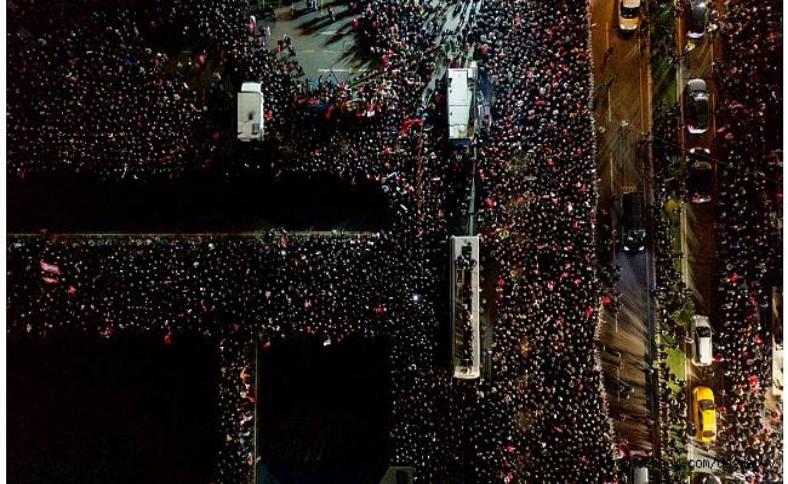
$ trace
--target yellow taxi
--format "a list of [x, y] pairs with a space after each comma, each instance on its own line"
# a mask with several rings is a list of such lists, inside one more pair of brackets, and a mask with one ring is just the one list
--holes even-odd
[[696, 433], [695, 437], [698, 442], [706, 444], [715, 442], [717, 430], [716, 425], [716, 409], [713, 391], [709, 387], [698, 386], [693, 389], [693, 398], [692, 405], [693, 421]]
[[618, 12], [619, 28], [623, 33], [631, 33], [638, 29], [640, 21], [640, 16], [641, 0], [620, 0]]

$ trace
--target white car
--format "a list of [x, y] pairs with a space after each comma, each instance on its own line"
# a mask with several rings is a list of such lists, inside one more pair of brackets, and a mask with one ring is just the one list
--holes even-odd
[[623, 32], [633, 32], [637, 30], [639, 26], [641, 1], [639, 0], [620, 0], [618, 9], [619, 29]]
[[699, 315], [694, 315], [692, 321], [692, 331], [694, 343], [693, 359], [693, 363], [699, 366], [707, 366], [711, 365], [713, 360], [712, 339], [711, 325], [707, 316]]

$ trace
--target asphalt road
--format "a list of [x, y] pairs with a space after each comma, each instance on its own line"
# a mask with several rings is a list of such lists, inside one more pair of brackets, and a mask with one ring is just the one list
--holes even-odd
[[[616, 201], [623, 193], [635, 191], [646, 193], [650, 190], [647, 153], [638, 147], [643, 134], [651, 131], [650, 76], [646, 34], [622, 35], [617, 28], [616, 2], [605, 0], [592, 0], [592, 54], [594, 62], [594, 114], [598, 137], [597, 161], [601, 180], [599, 208], [616, 214]], [[605, 349], [601, 354], [602, 365], [606, 375], [608, 404], [616, 435], [632, 452], [651, 453], [657, 433], [648, 420], [652, 416], [648, 401], [651, 397], [644, 370], [647, 363], [654, 330], [649, 313], [649, 293], [650, 253], [627, 255], [616, 250], [614, 262], [620, 269], [620, 279], [615, 288], [621, 293], [623, 305], [615, 315], [605, 312], [599, 338]], [[621, 382], [633, 386], [632, 397], [621, 397]], [[618, 225], [614, 214], [613, 225], [619, 230]]]
[[[263, 25], [271, 25], [271, 37], [268, 41], [268, 48], [276, 48], [277, 42], [285, 33], [291, 38], [298, 62], [303, 68], [307, 78], [317, 80], [320, 76], [331, 79], [335, 75], [340, 83], [372, 69], [372, 58], [364, 55], [357, 49], [352, 27], [353, 16], [347, 3], [340, 1], [317, 0], [318, 10], [308, 9], [304, 0], [293, 1], [293, 9], [287, 4], [275, 9], [275, 19], [266, 19]], [[334, 20], [328, 13], [329, 6], [334, 14]], [[291, 55], [285, 51], [282, 56]]]
[[[722, 43], [719, 36], [708, 34], [703, 38], [692, 41], [687, 37], [687, 13], [677, 19], [676, 51], [684, 55], [677, 71], [677, 91], [681, 108], [682, 128], [679, 138], [683, 153], [694, 147], [710, 148], [712, 158], [719, 158], [716, 140], [715, 106], [718, 98], [716, 80], [713, 76], [713, 59], [719, 59], [722, 53]], [[714, 239], [714, 223], [716, 216], [716, 184], [713, 199], [711, 203], [699, 204], [683, 203], [681, 214], [682, 251], [684, 255], [682, 263], [682, 278], [692, 293], [697, 314], [709, 315], [713, 329], [716, 323], [714, 294], [717, 272]], [[691, 79], [702, 79], [706, 82], [710, 95], [710, 126], [707, 132], [700, 134], [691, 134], [686, 128], [686, 84]], [[714, 364], [709, 368], [696, 367], [691, 361], [692, 352], [689, 344], [685, 346], [688, 402], [692, 402], [691, 393], [696, 386], [707, 386], [714, 391], [717, 406], [722, 408], [725, 404], [720, 391], [723, 387], [722, 374]], [[688, 459], [697, 472], [716, 472], [721, 466], [716, 460], [716, 445], [704, 446], [698, 444], [693, 437], [688, 437]], [[718, 435], [725, 432], [724, 423], [718, 420]], [[717, 9], [721, 11], [725, 6], [722, 1], [715, 1]]]

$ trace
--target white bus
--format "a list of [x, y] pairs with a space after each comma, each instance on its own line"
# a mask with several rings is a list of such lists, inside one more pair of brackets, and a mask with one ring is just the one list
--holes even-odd
[[262, 92], [261, 83], [253, 82], [244, 82], [237, 98], [237, 121], [238, 139], [243, 142], [254, 141], [262, 141], [264, 133], [264, 97]]
[[454, 377], [460, 379], [478, 379], [480, 374], [479, 272], [479, 236], [451, 236], [450, 241], [450, 263], [451, 353], [453, 372]]
[[479, 103], [477, 99], [477, 68], [476, 63], [472, 62], [469, 68], [451, 68], [447, 70], [447, 103], [449, 138], [450, 142], [456, 146], [468, 147], [475, 136], [478, 128], [478, 115]]

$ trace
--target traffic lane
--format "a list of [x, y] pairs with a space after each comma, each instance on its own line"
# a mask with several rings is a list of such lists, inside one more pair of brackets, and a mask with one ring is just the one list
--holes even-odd
[[[695, 42], [695, 48], [687, 51], [677, 71], [677, 89], [682, 115], [680, 142], [684, 154], [691, 147], [705, 147], [711, 149], [713, 154], [716, 132], [716, 120], [714, 114], [717, 96], [716, 82], [713, 78], [713, 62], [720, 51], [720, 39], [707, 36]], [[692, 292], [697, 314], [713, 315], [714, 303], [715, 272], [714, 247], [714, 201], [704, 204], [682, 203], [682, 247], [685, 252], [683, 271], [685, 282]], [[726, 405], [719, 389], [723, 388], [722, 375], [715, 365], [708, 367], [697, 367], [692, 362], [693, 353], [691, 341], [686, 341], [684, 347], [687, 356], [685, 360], [686, 394], [688, 405], [687, 426], [692, 425], [692, 390], [700, 385], [713, 389], [718, 408]], [[686, 83], [695, 77], [705, 80], [709, 94], [709, 130], [702, 134], [690, 134], [686, 127]], [[717, 445], [701, 445], [692, 434], [688, 439], [688, 457], [694, 470], [700, 468], [704, 472], [719, 470], [721, 465], [715, 460]], [[679, 55], [685, 53], [687, 40], [685, 18], [679, 17], [678, 22], [677, 42]], [[724, 424], [718, 419], [718, 435], [724, 432]]]
[[607, 80], [613, 79], [610, 92], [613, 102], [611, 106], [613, 120], [627, 120], [631, 126], [640, 129], [644, 124], [641, 108], [643, 103], [643, 93], [639, 91], [643, 83], [641, 68], [641, 62], [645, 54], [644, 40], [638, 34], [622, 35], [613, 27], [609, 41], [612, 51], [602, 70], [603, 77]]
[[[602, 366], [606, 376], [606, 388], [610, 413], [618, 436], [627, 442], [632, 450], [650, 451], [652, 447], [650, 431], [648, 424], [649, 415], [644, 364], [648, 334], [647, 321], [643, 321], [647, 292], [644, 287], [646, 258], [645, 253], [631, 255], [619, 253], [614, 261], [620, 268], [620, 278], [615, 289], [622, 294], [622, 305], [615, 314], [605, 312], [605, 323], [601, 329], [600, 340], [604, 346], [601, 354]], [[627, 386], [632, 391], [624, 391]]]
[[[334, 2], [324, 4], [322, 10], [315, 11], [306, 9], [301, 2], [295, 2], [297, 14], [293, 17], [289, 7], [281, 7], [275, 10], [276, 21], [270, 23], [271, 35], [267, 40], [269, 48], [275, 48], [279, 39], [286, 33], [291, 40], [296, 52], [296, 58], [309, 79], [330, 78], [335, 74], [341, 83], [356, 75], [364, 72], [370, 68], [370, 60], [357, 50], [352, 28], [352, 13], [347, 4]], [[335, 14], [333, 22], [328, 12], [329, 5]]]
[[[648, 80], [644, 74], [641, 59], [642, 40], [637, 35], [623, 37], [617, 32], [614, 2], [597, 0], [592, 2], [592, 54], [594, 61], [594, 114], [597, 127], [602, 129], [598, 140], [597, 161], [602, 182], [600, 186], [600, 206], [612, 208], [614, 197], [624, 184], [637, 189], [643, 185], [637, 174], [640, 170], [635, 148], [641, 127], [649, 125], [647, 117], [640, 108], [644, 100], [644, 85]], [[642, 319], [646, 306], [645, 254], [629, 255], [619, 253], [614, 262], [621, 267], [621, 275], [616, 288], [622, 295], [622, 306], [616, 314], [605, 313], [599, 340], [607, 348], [600, 353], [606, 376], [608, 404], [617, 435], [637, 449], [647, 451], [651, 449], [651, 436], [646, 421], [649, 415], [645, 389], [644, 361], [648, 328]], [[632, 396], [621, 398], [620, 383], [633, 386]], [[633, 98], [642, 100], [637, 104], [632, 102]], [[625, 126], [620, 125], [626, 119]]]
[[[694, 147], [712, 147], [716, 133], [716, 119], [714, 115], [716, 104], [718, 97], [716, 82], [713, 76], [713, 59], [719, 55], [721, 42], [718, 35], [712, 35], [708, 33], [699, 39], [691, 39], [687, 38], [686, 13], [678, 18], [677, 22], [678, 53], [683, 54], [677, 72], [677, 91], [682, 108], [682, 149], [688, 149]], [[706, 84], [709, 95], [709, 128], [704, 134], [692, 134], [687, 131], [685, 122], [686, 106], [686, 86], [690, 79], [702, 79]], [[696, 46], [690, 51], [687, 47], [690, 41]]]
[[716, 459], [720, 442], [724, 437], [726, 431], [724, 422], [720, 418], [719, 408], [725, 408], [726, 402], [719, 389], [724, 388], [723, 376], [721, 370], [716, 363], [705, 367], [698, 366], [693, 361], [693, 344], [689, 341], [685, 341], [684, 349], [687, 356], [685, 360], [685, 373], [687, 381], [686, 394], [688, 404], [687, 427], [690, 428], [694, 423], [692, 413], [692, 392], [694, 388], [701, 386], [708, 387], [714, 392], [715, 404], [718, 410], [717, 425], [717, 437], [716, 442], [709, 444], [700, 444], [695, 438], [694, 433], [688, 436], [688, 458], [696, 463], [697, 467], [708, 470], [721, 470], [721, 464]]
[[637, 36], [626, 38], [616, 35], [610, 62], [609, 73], [613, 82], [607, 92], [608, 120], [608, 141], [607, 148], [612, 154], [620, 175], [619, 185], [625, 187], [635, 187], [640, 191], [644, 185], [643, 174], [643, 164], [637, 148], [643, 134], [649, 129], [644, 106], [647, 102], [647, 79], [641, 67], [642, 40]]
[[715, 269], [713, 226], [715, 209], [713, 201], [708, 203], [696, 204], [689, 203], [685, 204], [686, 216], [686, 224], [685, 228], [687, 253], [687, 287], [692, 291], [697, 314], [711, 316], [714, 305], [713, 297], [715, 282], [713, 276]]
[[597, 126], [603, 128], [598, 144], [599, 169], [604, 178], [600, 193], [603, 198], [611, 197], [620, 191], [621, 186], [630, 190], [642, 190], [644, 183], [643, 177], [644, 165], [638, 149], [642, 134], [649, 130], [647, 88], [648, 74], [643, 68], [641, 53], [641, 41], [637, 37], [623, 38], [617, 34], [610, 34], [610, 44], [613, 50], [605, 64], [596, 68], [599, 72], [595, 77], [595, 119]]

